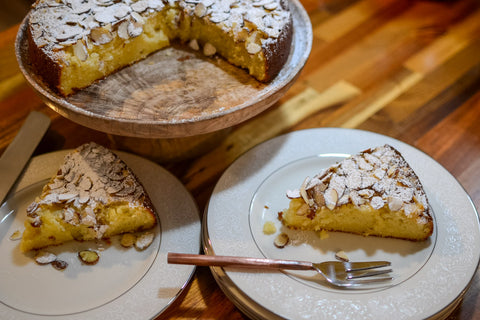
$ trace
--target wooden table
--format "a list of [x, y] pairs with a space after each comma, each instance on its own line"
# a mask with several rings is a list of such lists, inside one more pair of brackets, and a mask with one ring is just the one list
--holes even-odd
[[[478, 1], [398, 1], [302, 0], [303, 5], [311, 17], [314, 37], [311, 56], [299, 79], [281, 100], [265, 112], [233, 128], [229, 134], [216, 148], [193, 160], [163, 165], [182, 181], [193, 195], [202, 211], [218, 178], [229, 164], [252, 146], [283, 133], [312, 127], [340, 127], [364, 129], [393, 137], [419, 148], [434, 158], [457, 178], [472, 198], [477, 208], [480, 203], [480, 54], [480, 6]], [[27, 85], [17, 66], [13, 45], [18, 26], [0, 33], [0, 153], [10, 143], [31, 109], [42, 111], [51, 117], [52, 125], [35, 154], [61, 149], [75, 148], [83, 142], [94, 141], [113, 148], [114, 143], [107, 134], [80, 126], [50, 110]], [[207, 268], [197, 268], [195, 276], [184, 292], [158, 319], [196, 318], [229, 319], [242, 319], [246, 318], [226, 297], [219, 288]], [[480, 317], [480, 279], [477, 273], [463, 301], [449, 318], [455, 319], [471, 319]]]

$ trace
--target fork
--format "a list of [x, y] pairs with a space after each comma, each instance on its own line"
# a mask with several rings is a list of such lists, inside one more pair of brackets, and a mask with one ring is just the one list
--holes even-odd
[[184, 264], [201, 266], [240, 267], [255, 267], [262, 269], [307, 270], [314, 270], [324, 277], [331, 285], [344, 288], [362, 288], [369, 284], [392, 280], [391, 276], [376, 277], [392, 272], [392, 269], [380, 269], [392, 265], [387, 261], [347, 262], [333, 261], [329, 261], [318, 263], [303, 261], [272, 259], [244, 257], [209, 255], [175, 253], [169, 252], [167, 256], [168, 263], [173, 264]]

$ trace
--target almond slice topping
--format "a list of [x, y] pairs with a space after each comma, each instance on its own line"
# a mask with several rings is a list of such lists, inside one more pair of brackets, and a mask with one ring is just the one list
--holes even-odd
[[37, 252], [34, 259], [35, 259], [36, 263], [40, 264], [41, 265], [45, 265], [51, 263], [57, 259], [57, 256], [54, 254], [50, 252], [42, 250], [41, 250]]
[[97, 252], [92, 250], [83, 250], [78, 253], [79, 260], [80, 259], [84, 264], [89, 265], [95, 265], [99, 260], [99, 256]]
[[135, 247], [139, 250], [143, 250], [149, 247], [153, 241], [154, 239], [154, 233], [152, 232], [146, 232], [138, 237], [135, 243]]

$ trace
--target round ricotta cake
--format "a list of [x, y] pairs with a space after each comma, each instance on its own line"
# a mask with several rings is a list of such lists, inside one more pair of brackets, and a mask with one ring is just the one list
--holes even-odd
[[144, 58], [150, 54], [171, 45], [171, 41], [179, 41], [194, 50], [198, 50], [207, 56], [219, 55], [234, 65], [247, 70], [251, 76], [262, 82], [268, 82], [276, 76], [286, 62], [290, 51], [292, 34], [292, 21], [287, 1], [283, 0], [124, 0], [38, 0], [33, 5], [28, 18], [28, 35], [29, 53], [34, 69], [51, 88], [62, 95], [67, 96], [120, 69]]

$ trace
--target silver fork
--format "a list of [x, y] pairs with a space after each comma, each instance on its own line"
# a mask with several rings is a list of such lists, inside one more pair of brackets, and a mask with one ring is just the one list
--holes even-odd
[[169, 252], [167, 256], [168, 263], [175, 264], [184, 264], [202, 266], [241, 267], [256, 267], [260, 269], [308, 270], [314, 270], [324, 277], [331, 285], [344, 288], [362, 288], [369, 284], [392, 280], [392, 276], [388, 276], [377, 277], [392, 272], [392, 269], [380, 269], [390, 266], [391, 262], [385, 261], [351, 262], [329, 261], [318, 263], [314, 263], [306, 261], [256, 258], [227, 256], [207, 255], [175, 253]]

